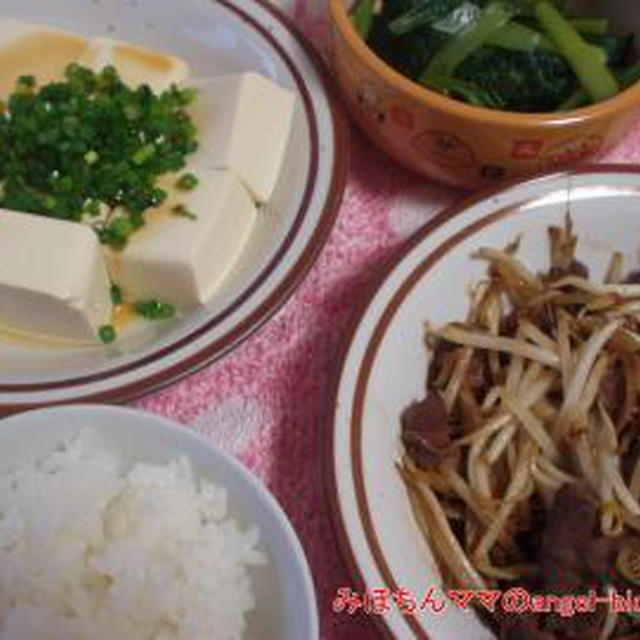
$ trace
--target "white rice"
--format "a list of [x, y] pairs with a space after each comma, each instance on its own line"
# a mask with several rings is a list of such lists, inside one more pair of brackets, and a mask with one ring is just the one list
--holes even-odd
[[265, 557], [257, 548], [257, 529], [244, 530], [227, 513], [226, 490], [207, 482], [196, 480], [188, 460], [181, 458], [164, 465], [137, 464], [125, 472], [119, 459], [94, 443], [92, 434], [86, 434], [31, 464], [20, 466], [0, 476], [0, 640], [230, 640], [243, 638], [246, 627], [245, 614], [254, 607], [250, 566], [264, 563]]

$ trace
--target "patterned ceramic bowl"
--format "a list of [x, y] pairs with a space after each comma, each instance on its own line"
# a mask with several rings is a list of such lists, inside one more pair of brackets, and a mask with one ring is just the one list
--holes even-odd
[[[330, 0], [334, 40], [334, 66], [339, 85], [353, 118], [367, 136], [399, 163], [430, 178], [458, 187], [476, 189], [488, 186], [498, 180], [571, 165], [612, 147], [624, 137], [640, 113], [640, 83], [602, 103], [573, 111], [547, 114], [526, 114], [497, 111], [468, 105], [429, 90], [403, 76], [388, 65], [365, 44], [351, 24], [345, 0]], [[636, 37], [640, 37], [640, 4], [621, 0], [590, 0], [583, 14], [607, 15], [616, 24], [635, 31]]]

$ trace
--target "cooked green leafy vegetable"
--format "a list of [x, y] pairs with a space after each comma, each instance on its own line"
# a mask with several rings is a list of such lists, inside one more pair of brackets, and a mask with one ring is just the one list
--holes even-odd
[[[618, 84], [622, 90], [626, 89], [640, 80], [640, 62], [637, 62], [617, 74]], [[560, 105], [557, 110], [564, 111], [574, 109], [588, 105], [590, 102], [589, 96], [584, 89], [579, 89]]]
[[498, 108], [504, 108], [505, 106], [501, 96], [494, 94], [490, 88], [485, 88], [470, 81], [449, 76], [444, 76], [431, 75], [420, 78], [420, 83], [429, 88], [440, 92], [448, 96], [461, 99], [470, 104], [481, 106], [485, 106], [489, 105]]
[[520, 112], [544, 112], [577, 107], [607, 99], [637, 80], [632, 62], [633, 36], [612, 36], [608, 18], [570, 15], [561, 0], [381, 0], [358, 0], [352, 12], [352, 20], [368, 44], [378, 55], [403, 74], [431, 89], [476, 106]]
[[389, 30], [396, 35], [402, 35], [411, 32], [424, 26], [432, 25], [435, 22], [444, 18], [460, 8], [462, 4], [459, 0], [435, 0], [431, 2], [416, 3], [389, 23]]
[[535, 3], [535, 14], [542, 27], [572, 68], [582, 85], [590, 96], [595, 102], [609, 98], [618, 93], [618, 83], [604, 61], [596, 54], [589, 44], [585, 41], [571, 24], [552, 3], [545, 0]]
[[500, 48], [486, 46], [465, 60], [459, 69], [458, 74], [462, 79], [473, 82], [485, 90], [500, 97], [504, 109], [511, 111], [540, 112], [550, 111], [576, 89], [576, 81], [568, 66], [559, 56], [544, 50], [529, 52], [508, 51]]
[[432, 57], [422, 77], [427, 78], [433, 75], [453, 75], [458, 67], [466, 58], [477, 50], [493, 35], [509, 22], [516, 12], [514, 8], [503, 2], [491, 2], [480, 14], [476, 19], [446, 42]]
[[610, 30], [609, 20], [605, 18], [575, 18], [570, 21], [576, 30], [582, 34], [601, 35], [606, 35]]
[[374, 18], [374, 0], [358, 0], [357, 4], [351, 16], [352, 22], [359, 34], [365, 39], [368, 37]]
[[164, 174], [182, 170], [187, 156], [197, 148], [196, 128], [185, 108], [197, 97], [194, 89], [173, 87], [157, 96], [147, 85], [131, 88], [123, 83], [113, 66], [97, 73], [73, 63], [66, 70], [64, 80], [39, 87], [34, 77], [26, 76], [19, 79], [6, 105], [0, 107], [0, 207], [75, 221], [89, 218], [102, 242], [117, 248], [123, 247], [133, 232], [144, 224], [144, 211], [159, 206], [167, 197], [167, 192], [158, 186], [158, 178]]

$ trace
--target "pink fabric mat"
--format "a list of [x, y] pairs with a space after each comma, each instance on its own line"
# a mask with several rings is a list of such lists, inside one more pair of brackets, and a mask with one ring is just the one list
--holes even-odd
[[[351, 168], [344, 200], [334, 230], [317, 263], [293, 297], [268, 325], [240, 346], [232, 355], [175, 385], [140, 401], [137, 406], [180, 421], [210, 438], [227, 451], [241, 459], [275, 494], [296, 528], [310, 562], [317, 591], [323, 640], [366, 640], [378, 637], [366, 620], [331, 613], [331, 602], [338, 588], [351, 584], [332, 533], [321, 467], [321, 453], [329, 425], [322, 422], [330, 402], [330, 385], [336, 373], [336, 358], [344, 328], [375, 269], [410, 234], [446, 206], [460, 199], [460, 194], [417, 177], [396, 167], [354, 130], [350, 150]], [[640, 121], [632, 134], [602, 161], [629, 162], [640, 161]], [[307, 30], [317, 34], [325, 31], [325, 23], [306, 20]]]

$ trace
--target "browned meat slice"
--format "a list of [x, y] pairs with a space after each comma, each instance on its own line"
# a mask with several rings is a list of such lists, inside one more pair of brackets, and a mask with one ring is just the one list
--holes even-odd
[[403, 413], [401, 418], [402, 430], [402, 440], [408, 455], [419, 468], [427, 469], [436, 466], [444, 461], [452, 458], [450, 430], [446, 406], [442, 397], [437, 391], [430, 391], [424, 400], [412, 403]]
[[[616, 541], [599, 535], [597, 505], [582, 489], [574, 485], [565, 485], [557, 494], [548, 515], [542, 538], [540, 554], [540, 590], [544, 593], [559, 595], [585, 593], [590, 589], [595, 589], [601, 593], [613, 570], [617, 548]], [[545, 619], [544, 628], [555, 633], [561, 638], [580, 640], [597, 639], [606, 612], [603, 606], [592, 612], [569, 617], [551, 614]]]
[[516, 333], [518, 329], [520, 318], [520, 314], [517, 309], [513, 309], [502, 319], [502, 325], [500, 329], [500, 334], [507, 337], [515, 337]]
[[537, 325], [539, 329], [552, 338], [555, 337], [557, 330], [557, 322], [553, 306], [549, 304], [545, 304], [540, 307], [533, 310], [532, 317], [532, 321]]
[[478, 403], [482, 401], [490, 389], [493, 383], [489, 362], [488, 353], [483, 350], [476, 350], [474, 352], [465, 377], [465, 384], [473, 391]]
[[521, 318], [527, 318], [536, 325], [542, 331], [551, 337], [555, 337], [557, 326], [556, 320], [552, 305], [544, 304], [525, 310], [512, 309], [503, 320], [501, 328], [501, 335], [508, 337], [515, 337], [518, 329]]
[[[621, 457], [621, 471], [624, 479], [627, 484], [630, 483], [637, 459], [640, 455], [640, 438], [634, 438], [628, 448]], [[629, 425], [629, 430], [636, 433], [640, 432], [640, 421], [637, 417], [634, 422]]]
[[500, 632], [500, 640], [556, 640], [556, 636], [554, 633], [540, 629], [539, 624], [542, 620], [541, 616], [529, 615], [514, 615], [509, 617], [502, 624]]
[[439, 338], [434, 346], [431, 360], [428, 367], [427, 386], [427, 390], [432, 389], [436, 386], [441, 374], [452, 369], [456, 356], [458, 346], [452, 343]]
[[[542, 538], [540, 554], [541, 560], [540, 564], [541, 578], [546, 590], [555, 593], [578, 592], [585, 584], [585, 579], [592, 578], [590, 586], [598, 583], [613, 564], [613, 559], [608, 557], [601, 548], [600, 540], [597, 536], [597, 504], [580, 489], [574, 485], [565, 485], [557, 494], [548, 515]], [[590, 553], [594, 550], [598, 551], [597, 558]]]
[[589, 278], [589, 270], [584, 264], [574, 259], [569, 265], [568, 267], [560, 266], [555, 266], [550, 269], [548, 275], [548, 281], [555, 281], [568, 276], [575, 276], [587, 279]]

